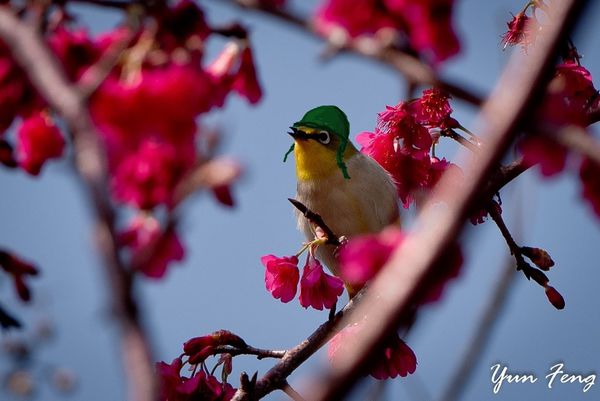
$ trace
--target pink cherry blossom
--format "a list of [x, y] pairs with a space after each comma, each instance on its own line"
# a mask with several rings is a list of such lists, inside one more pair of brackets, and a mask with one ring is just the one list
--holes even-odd
[[312, 307], [318, 310], [322, 310], [323, 308], [330, 309], [334, 306], [338, 298], [342, 294], [344, 287], [343, 282], [338, 278], [325, 273], [321, 264], [317, 259], [309, 255], [306, 265], [304, 267], [302, 277], [300, 283], [300, 304], [305, 308]]
[[187, 401], [202, 400], [227, 401], [231, 399], [235, 393], [235, 389], [230, 384], [219, 382], [217, 378], [209, 374], [202, 370], [190, 377], [182, 376], [181, 371], [183, 367], [183, 362], [180, 358], [176, 358], [171, 364], [160, 362], [156, 364], [156, 372], [158, 377], [159, 389], [159, 401]]
[[247, 100], [251, 104], [256, 104], [262, 97], [262, 90], [258, 81], [255, 63], [253, 57], [251, 48], [248, 46], [242, 51], [239, 69], [232, 83], [232, 89]]
[[580, 169], [580, 177], [582, 185], [582, 196], [592, 207], [597, 216], [600, 217], [600, 165], [589, 159], [585, 158], [582, 163]]
[[122, 202], [130, 204], [142, 209], [151, 209], [160, 204], [171, 204], [173, 192], [175, 187], [187, 167], [180, 164], [181, 160], [177, 151], [171, 144], [150, 140], [145, 140], [137, 152], [130, 154], [124, 158], [116, 169], [112, 178], [112, 187], [114, 196]]
[[504, 48], [515, 45], [520, 44], [526, 45], [532, 41], [531, 18], [529, 17], [522, 11], [513, 17], [507, 24], [508, 30], [502, 37], [502, 43]]
[[[410, 347], [395, 333], [387, 340], [385, 348], [378, 353], [374, 364], [368, 371], [372, 377], [382, 380], [399, 376], [404, 377], [415, 372], [417, 364], [416, 356]], [[355, 342], [360, 335], [362, 328], [368, 323], [368, 319], [347, 326], [338, 333], [330, 340], [327, 351], [328, 357], [334, 365], [336, 362], [336, 358], [340, 355], [347, 352], [352, 352]]]
[[378, 234], [372, 234], [361, 236], [351, 240], [348, 244], [341, 249], [339, 257], [342, 278], [353, 286], [359, 288], [375, 276], [387, 261], [393, 251], [404, 239], [404, 235], [399, 229], [389, 228]]
[[382, 351], [370, 373], [375, 378], [379, 380], [383, 380], [399, 376], [404, 377], [415, 372], [417, 365], [416, 356], [410, 347], [395, 333], [388, 341], [385, 348]]
[[452, 125], [455, 125], [455, 120], [451, 119], [450, 116], [453, 111], [449, 103], [450, 96], [441, 90], [436, 88], [434, 88], [423, 91], [422, 96], [418, 99], [410, 103], [408, 107], [418, 123], [422, 124], [429, 127], [446, 128], [453, 128]]
[[160, 224], [154, 217], [142, 215], [139, 215], [133, 219], [129, 225], [119, 236], [120, 244], [130, 248], [132, 256], [132, 264], [136, 269], [147, 277], [156, 279], [161, 278], [165, 275], [168, 267], [172, 262], [184, 260], [185, 251], [181, 242], [175, 231], [169, 227], [166, 232], [161, 229]]
[[261, 258], [261, 262], [265, 267], [265, 281], [266, 289], [271, 293], [274, 298], [279, 299], [285, 303], [291, 301], [296, 295], [299, 278], [298, 260], [297, 256], [285, 257], [280, 258], [273, 255], [266, 255]]
[[63, 137], [51, 118], [45, 113], [38, 112], [23, 120], [22, 124], [17, 131], [16, 159], [20, 167], [31, 175], [38, 175], [46, 161], [53, 158], [58, 158], [62, 156], [65, 143]]

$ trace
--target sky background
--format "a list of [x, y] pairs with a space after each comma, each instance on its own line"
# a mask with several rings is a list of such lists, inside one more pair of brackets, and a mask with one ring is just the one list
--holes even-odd
[[[164, 281], [141, 280], [140, 300], [158, 360], [170, 361], [181, 353], [181, 344], [189, 338], [228, 328], [256, 347], [280, 349], [295, 346], [325, 320], [328, 313], [302, 309], [297, 300], [285, 305], [273, 299], [264, 287], [264, 271], [259, 258], [265, 254], [289, 255], [296, 252], [304, 238], [296, 230], [292, 208], [286, 199], [295, 195], [294, 161], [283, 164], [281, 159], [291, 143], [286, 128], [310, 108], [322, 104], [337, 104], [348, 114], [353, 134], [374, 128], [377, 112], [403, 99], [405, 82], [388, 68], [346, 54], [327, 62], [319, 61], [322, 42], [272, 19], [248, 13], [217, 0], [201, 2], [211, 23], [241, 21], [251, 28], [256, 60], [266, 96], [256, 108], [232, 97], [224, 110], [211, 114], [206, 123], [222, 127], [227, 138], [222, 151], [237, 158], [246, 168], [245, 178], [234, 188], [238, 206], [230, 211], [219, 206], [208, 196], [197, 196], [184, 207], [181, 233], [187, 246], [186, 262], [172, 267]], [[580, 384], [558, 384], [548, 390], [544, 377], [553, 364], [563, 360], [567, 371], [587, 374], [600, 372], [598, 284], [600, 280], [596, 251], [600, 241], [600, 221], [581, 200], [578, 178], [574, 169], [551, 181], [541, 180], [535, 170], [525, 174], [503, 191], [504, 216], [510, 228], [520, 227], [522, 244], [547, 248], [556, 263], [549, 280], [566, 298], [566, 308], [558, 312], [548, 303], [541, 288], [518, 275], [506, 305], [463, 397], [465, 401], [537, 399], [542, 400], [599, 400], [600, 384], [584, 394]], [[90, 209], [67, 160], [49, 164], [37, 179], [18, 171], [0, 170], [0, 244], [39, 264], [43, 275], [34, 281], [35, 303], [27, 308], [14, 303], [9, 283], [0, 281], [0, 302], [24, 318], [30, 329], [42, 318], [50, 318], [56, 326], [56, 338], [36, 353], [40, 366], [55, 363], [77, 372], [80, 387], [70, 398], [90, 401], [125, 400], [117, 333], [108, 313], [109, 296], [93, 242]], [[467, 258], [461, 276], [450, 284], [442, 301], [424, 310], [407, 341], [418, 357], [417, 374], [387, 383], [388, 400], [435, 400], [442, 394], [464, 351], [469, 348], [472, 333], [508, 257], [508, 250], [496, 227], [490, 222], [469, 229], [461, 241]], [[442, 75], [484, 93], [489, 92], [513, 50], [501, 50], [500, 38], [511, 15], [518, 12], [525, 1], [497, 1], [457, 0], [455, 24], [464, 50], [441, 68]], [[597, 44], [600, 3], [592, 2], [574, 39], [592, 76], [600, 75], [600, 49]], [[505, 384], [498, 395], [493, 395], [489, 368], [496, 363], [507, 364], [512, 371], [532, 373], [540, 378], [536, 384]], [[75, 8], [95, 33], [115, 25], [115, 14], [88, 7]], [[307, 375], [317, 372], [328, 363], [322, 351], [292, 375], [289, 382], [301, 392]], [[234, 358], [234, 386], [240, 371], [264, 373], [274, 361], [257, 361], [249, 357]], [[456, 118], [465, 126], [476, 130], [475, 109], [457, 100], [452, 103]], [[296, 11], [308, 15], [318, 1], [290, 1]], [[51, 401], [64, 398], [46, 386], [41, 386], [38, 398]], [[443, 145], [440, 154], [452, 159], [456, 146]], [[209, 46], [209, 60], [223, 46], [218, 40]], [[273, 393], [268, 400], [287, 399], [283, 393]], [[354, 398], [365, 399], [366, 386]], [[0, 360], [0, 371], [7, 365]]]

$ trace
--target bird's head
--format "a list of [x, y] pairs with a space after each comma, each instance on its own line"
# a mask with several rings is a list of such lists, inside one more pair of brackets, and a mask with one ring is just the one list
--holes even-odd
[[294, 151], [296, 162], [296, 170], [298, 179], [303, 180], [318, 179], [336, 173], [340, 173], [346, 178], [350, 178], [344, 161], [357, 152], [349, 140], [349, 122], [344, 112], [336, 106], [327, 105], [317, 107], [308, 111], [299, 121], [293, 124], [289, 133], [294, 138], [294, 143], [286, 155], [285, 160], [290, 152]]

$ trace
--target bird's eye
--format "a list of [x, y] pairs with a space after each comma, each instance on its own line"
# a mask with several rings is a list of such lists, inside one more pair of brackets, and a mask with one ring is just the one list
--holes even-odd
[[322, 131], [320, 131], [317, 138], [319, 142], [326, 145], [326, 144], [330, 143], [330, 139], [331, 140], [329, 132], [328, 132], [324, 130]]

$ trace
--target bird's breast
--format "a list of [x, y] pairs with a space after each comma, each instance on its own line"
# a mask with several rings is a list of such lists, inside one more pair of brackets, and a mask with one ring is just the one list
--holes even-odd
[[[374, 161], [368, 157], [358, 153], [346, 162], [351, 179], [345, 179], [339, 170], [334, 174], [319, 179], [299, 180], [297, 190], [297, 198], [311, 210], [321, 216], [326, 224], [338, 235], [350, 238], [359, 234], [377, 232], [398, 219], [398, 205], [395, 187], [388, 173]], [[310, 223], [300, 214], [298, 220], [299, 227], [306, 235], [309, 240], [315, 235]]]

